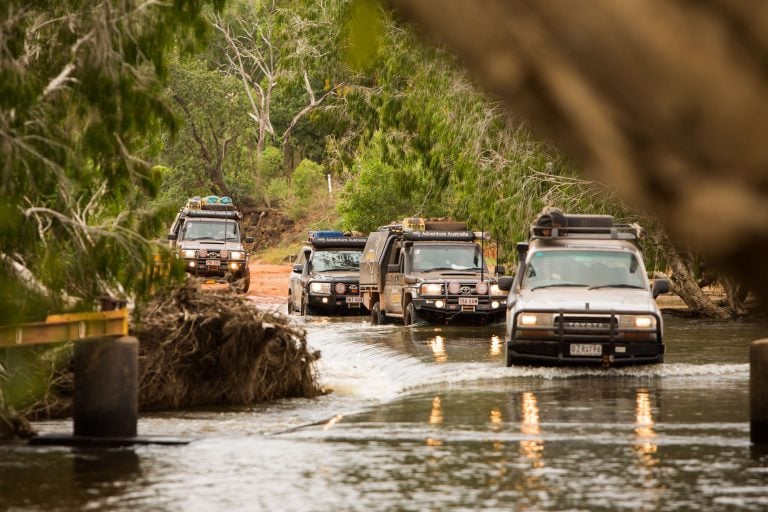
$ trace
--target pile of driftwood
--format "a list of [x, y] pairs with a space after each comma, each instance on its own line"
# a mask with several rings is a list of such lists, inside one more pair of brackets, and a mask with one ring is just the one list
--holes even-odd
[[312, 363], [319, 358], [319, 353], [308, 350], [303, 330], [289, 324], [287, 318], [279, 314], [256, 309], [247, 299], [229, 290], [201, 292], [198, 286], [191, 283], [183, 287], [169, 290], [155, 298], [143, 311], [134, 333], [140, 339], [140, 374], [139, 403], [142, 410], [174, 409], [193, 406], [250, 404], [279, 398], [316, 396], [322, 393]]
[[[246, 405], [282, 398], [318, 396], [324, 392], [319, 385], [314, 363], [321, 354], [308, 350], [304, 331], [288, 323], [288, 318], [280, 314], [257, 309], [249, 300], [229, 289], [202, 291], [197, 283], [190, 283], [163, 291], [141, 309], [140, 317], [131, 330], [139, 339], [139, 407], [141, 411], [165, 410], [224, 405]], [[47, 369], [42, 379], [43, 396], [22, 412], [32, 420], [67, 417], [72, 414], [72, 399], [74, 387], [70, 344], [45, 353], [39, 359]], [[23, 429], [23, 424], [9, 424], [3, 430]]]

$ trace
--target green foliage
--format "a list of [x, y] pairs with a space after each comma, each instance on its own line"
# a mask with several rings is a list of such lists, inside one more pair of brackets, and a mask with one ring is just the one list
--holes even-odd
[[279, 176], [270, 180], [267, 191], [267, 196], [270, 201], [277, 201], [283, 203], [287, 200], [291, 192], [290, 186], [286, 177]]
[[304, 158], [293, 172], [291, 183], [291, 188], [294, 194], [300, 199], [305, 200], [311, 197], [319, 189], [324, 191], [326, 178], [323, 167], [316, 163]]
[[259, 161], [259, 168], [262, 179], [268, 181], [280, 176], [285, 176], [283, 153], [280, 149], [272, 146], [265, 148]]
[[[137, 294], [146, 289], [145, 271], [156, 250], [151, 242], [167, 220], [167, 212], [147, 210], [147, 199], [159, 191], [159, 177], [146, 158], [158, 149], [155, 140], [178, 127], [171, 110], [160, 94], [168, 71], [168, 56], [175, 47], [190, 51], [198, 47], [208, 31], [202, 12], [206, 6], [221, 7], [221, 0], [180, 0], [170, 3], [149, 3], [120, 0], [78, 0], [73, 2], [8, 0], [0, 5], [0, 146], [0, 215], [7, 224], [0, 232], [0, 257], [3, 274], [0, 293], [0, 324], [43, 314], [50, 308], [93, 308], [95, 298], [106, 292]], [[23, 300], [19, 289], [36, 289], [42, 303]]]

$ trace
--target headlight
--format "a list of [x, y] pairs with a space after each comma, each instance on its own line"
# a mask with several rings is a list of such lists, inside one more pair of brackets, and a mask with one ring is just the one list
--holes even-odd
[[651, 315], [621, 315], [619, 319], [619, 324], [621, 328], [640, 329], [656, 329], [656, 318]]
[[476, 290], [477, 294], [482, 295], [484, 295], [488, 293], [488, 283], [481, 281], [482, 282], [478, 282], [476, 286]]
[[425, 283], [427, 284], [422, 284], [420, 289], [422, 295], [442, 295], [442, 284], [432, 283]]
[[315, 282], [310, 283], [310, 290], [312, 293], [325, 294], [330, 294], [331, 287], [331, 283]]
[[490, 295], [493, 296], [506, 296], [507, 292], [503, 290], [500, 289], [498, 284], [492, 284], [490, 288]]
[[191, 259], [195, 258], [196, 251], [194, 250], [183, 249], [180, 252], [181, 257], [187, 259]]
[[553, 313], [523, 313], [518, 316], [518, 323], [523, 326], [553, 326]]
[[244, 252], [240, 251], [231, 251], [230, 254], [230, 259], [240, 260], [244, 259]]

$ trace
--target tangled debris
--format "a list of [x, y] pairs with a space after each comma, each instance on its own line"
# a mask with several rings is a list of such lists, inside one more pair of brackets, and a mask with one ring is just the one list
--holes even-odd
[[[315, 397], [325, 393], [319, 385], [314, 363], [320, 356], [319, 350], [311, 353], [307, 347], [304, 330], [288, 323], [288, 318], [280, 314], [257, 309], [248, 299], [230, 289], [202, 291], [197, 283], [191, 281], [183, 286], [162, 291], [141, 310], [140, 320], [131, 331], [139, 340], [139, 407], [141, 411], [166, 410], [219, 405], [247, 405], [281, 398]], [[71, 342], [36, 355], [41, 367], [41, 384], [35, 400], [20, 411], [27, 419], [39, 420], [71, 416], [74, 385]], [[23, 418], [14, 419], [0, 410], [0, 439], [21, 435], [26, 431]]]
[[245, 298], [229, 290], [201, 291], [198, 285], [191, 282], [183, 287], [167, 290], [154, 299], [143, 311], [134, 333], [140, 340], [139, 366], [140, 370], [139, 401], [141, 410], [154, 410], [213, 405], [242, 405], [288, 397], [314, 397], [322, 394], [313, 364], [320, 356], [319, 352], [309, 352], [303, 330], [289, 324], [287, 318], [279, 314], [257, 309]]

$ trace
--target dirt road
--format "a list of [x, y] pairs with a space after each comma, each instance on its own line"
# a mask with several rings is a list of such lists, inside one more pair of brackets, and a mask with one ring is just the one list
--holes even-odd
[[291, 265], [264, 264], [258, 261], [251, 261], [249, 266], [250, 270], [251, 282], [249, 291], [247, 295], [253, 301], [260, 304], [278, 304], [283, 305], [287, 303], [288, 285], [289, 276], [291, 269]]

